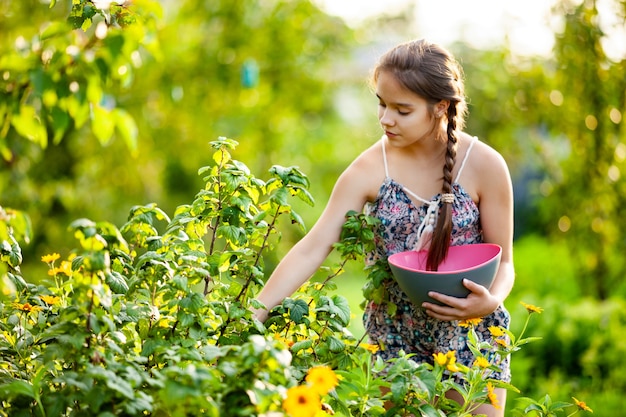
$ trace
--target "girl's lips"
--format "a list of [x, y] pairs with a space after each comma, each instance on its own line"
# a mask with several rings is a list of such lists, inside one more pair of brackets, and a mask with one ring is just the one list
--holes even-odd
[[388, 138], [397, 136], [396, 134], [386, 131], [385, 130], [385, 134]]

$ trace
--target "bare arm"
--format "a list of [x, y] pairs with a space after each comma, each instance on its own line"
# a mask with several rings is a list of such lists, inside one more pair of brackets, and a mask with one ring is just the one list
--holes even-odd
[[488, 152], [481, 153], [481, 168], [475, 172], [478, 186], [479, 206], [484, 241], [488, 243], [495, 243], [502, 247], [501, 262], [492, 286], [488, 289], [466, 279], [464, 284], [471, 292], [467, 298], [459, 298], [451, 297], [440, 294], [432, 294], [434, 298], [449, 306], [440, 306], [430, 303], [423, 304], [429, 315], [444, 320], [457, 320], [480, 317], [490, 314], [506, 299], [512, 289], [515, 277], [513, 259], [513, 195], [510, 175], [504, 159], [494, 151], [489, 148]]
[[371, 192], [371, 177], [363, 173], [363, 163], [358, 160], [343, 172], [337, 181], [329, 199], [327, 206], [314, 226], [287, 254], [282, 260], [272, 274], [257, 298], [266, 306], [267, 310], [258, 310], [254, 313], [259, 320], [264, 321], [267, 317], [268, 311], [292, 294], [317, 271], [332, 249], [333, 244], [339, 240], [342, 227], [346, 220], [345, 216], [349, 210], [361, 211]]

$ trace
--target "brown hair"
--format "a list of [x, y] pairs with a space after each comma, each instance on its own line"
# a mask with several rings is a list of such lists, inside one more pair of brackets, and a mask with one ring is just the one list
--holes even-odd
[[[467, 108], [464, 92], [463, 75], [461, 67], [449, 51], [438, 45], [422, 40], [417, 40], [398, 45], [383, 55], [374, 70], [373, 77], [376, 81], [381, 72], [387, 72], [391, 74], [406, 88], [428, 101], [430, 114], [435, 118], [435, 105], [443, 100], [448, 101], [449, 105], [447, 111], [447, 148], [443, 173], [442, 194], [451, 193], [452, 180], [452, 172], [456, 158], [458, 132], [463, 129]], [[438, 266], [447, 256], [452, 227], [452, 209], [450, 203], [444, 203], [440, 211], [429, 250], [427, 265], [428, 270], [437, 270]]]

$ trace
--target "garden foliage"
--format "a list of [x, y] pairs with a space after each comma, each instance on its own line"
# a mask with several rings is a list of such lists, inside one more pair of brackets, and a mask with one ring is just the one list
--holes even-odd
[[[69, 226], [79, 246], [64, 258], [58, 253], [43, 255], [41, 260], [48, 265], [49, 276], [38, 285], [30, 283], [20, 273], [19, 247], [14, 237], [23, 233], [25, 222], [12, 211], [4, 209], [2, 259], [4, 290], [0, 310], [0, 415], [66, 416], [95, 415], [196, 415], [231, 416], [280, 415], [305, 416], [320, 413], [363, 416], [420, 414], [429, 416], [468, 415], [476, 405], [486, 402], [499, 406], [493, 394], [494, 387], [516, 388], [490, 378], [500, 359], [532, 340], [497, 327], [491, 331], [496, 343], [480, 340], [472, 330], [470, 340], [477, 361], [470, 369], [456, 363], [455, 351], [436, 353], [433, 364], [416, 364], [405, 354], [387, 364], [371, 355], [379, 348], [356, 339], [347, 329], [351, 315], [346, 298], [333, 292], [333, 278], [341, 273], [347, 261], [362, 260], [363, 253], [372, 247], [376, 221], [356, 212], [348, 213], [340, 241], [335, 247], [342, 261], [330, 269], [327, 280], [310, 282], [272, 311], [265, 324], [255, 320], [251, 309], [263, 306], [254, 299], [264, 281], [264, 254], [272, 250], [280, 237], [277, 220], [283, 215], [301, 228], [304, 224], [289, 202], [293, 196], [312, 204], [307, 177], [295, 167], [272, 166], [269, 180], [259, 179], [241, 162], [230, 157], [236, 142], [224, 137], [211, 143], [213, 164], [198, 170], [206, 185], [190, 204], [179, 206], [171, 218], [154, 204], [132, 207], [127, 222], [119, 228], [109, 222], [78, 219]], [[455, 389], [467, 401], [462, 405], [447, 399], [442, 393]], [[551, 411], [572, 407], [570, 403], [555, 403]], [[455, 373], [462, 376], [463, 385], [450, 376]], [[531, 409], [541, 403], [529, 400]], [[527, 305], [529, 313], [537, 309]]]

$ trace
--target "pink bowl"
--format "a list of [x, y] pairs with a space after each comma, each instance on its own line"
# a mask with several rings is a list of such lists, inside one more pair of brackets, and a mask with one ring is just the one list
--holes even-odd
[[414, 304], [419, 306], [425, 301], [441, 304], [427, 295], [429, 291], [433, 291], [452, 296], [462, 298], [466, 297], [471, 292], [461, 284], [463, 279], [469, 279], [487, 288], [492, 284], [498, 269], [501, 257], [502, 249], [499, 245], [487, 243], [463, 245], [449, 247], [447, 258], [439, 265], [438, 271], [426, 271], [427, 251], [409, 251], [393, 254], [388, 259], [391, 270], [400, 287]]

